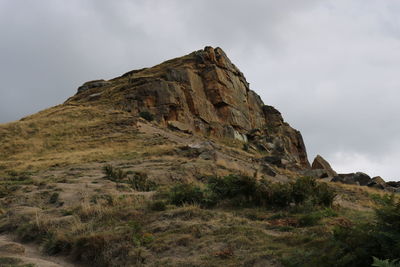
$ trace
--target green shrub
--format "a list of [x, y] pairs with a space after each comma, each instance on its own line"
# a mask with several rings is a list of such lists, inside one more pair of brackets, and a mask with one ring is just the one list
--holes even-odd
[[157, 186], [155, 182], [149, 180], [147, 174], [145, 173], [137, 172], [133, 174], [133, 176], [128, 177], [128, 183], [134, 190], [146, 192], [155, 190]]
[[293, 201], [297, 204], [301, 204], [303, 203], [314, 194], [317, 187], [317, 183], [316, 180], [310, 177], [301, 177], [296, 180], [292, 185], [292, 193]]
[[188, 184], [182, 183], [183, 184], [178, 184], [173, 187], [172, 188], [169, 195], [170, 202], [175, 205], [192, 204], [201, 204], [203, 203], [204, 195], [203, 190], [198, 186], [192, 184]]
[[123, 179], [127, 177], [127, 173], [122, 170], [122, 169], [114, 167], [111, 165], [106, 165], [104, 166], [103, 167], [103, 172], [106, 176], [106, 178], [112, 181], [119, 182], [123, 180]]
[[308, 201], [312, 201], [313, 205], [331, 207], [336, 196], [336, 194], [333, 189], [329, 187], [326, 183], [318, 183], [314, 178], [308, 177], [300, 177], [292, 184], [292, 188], [293, 192], [292, 193], [293, 201], [297, 204], [302, 204]]
[[208, 177], [206, 186], [203, 188], [189, 184], [180, 184], [175, 186], [170, 190], [169, 197], [172, 204], [179, 205], [186, 203], [197, 203], [203, 206], [210, 207], [223, 200], [229, 200], [236, 206], [241, 206], [276, 207], [281, 208], [290, 207], [293, 203], [297, 206], [303, 206], [307, 204], [311, 207], [331, 207], [336, 193], [326, 184], [317, 182], [312, 178], [298, 178], [295, 182], [287, 183], [270, 183], [265, 180], [257, 180], [256, 178], [243, 175], [229, 175], [222, 177]]
[[323, 206], [328, 207], [332, 206], [333, 201], [336, 195], [333, 189], [324, 183], [319, 183], [313, 178], [306, 177], [298, 178], [295, 182], [287, 183], [270, 183], [265, 180], [257, 180], [256, 178], [243, 175], [230, 175], [223, 177], [209, 177], [207, 183], [207, 187], [211, 192], [210, 197], [213, 201], [220, 200], [229, 199], [234, 201], [235, 205], [247, 205], [269, 207], [278, 207], [280, 208], [289, 207], [292, 203], [296, 205], [303, 205], [306, 203], [311, 203], [311, 206]]
[[139, 113], [139, 116], [148, 121], [149, 121], [149, 122], [154, 120], [154, 115], [147, 111], [143, 111]]
[[337, 195], [333, 189], [329, 187], [326, 183], [319, 183], [316, 187], [314, 193], [314, 203], [317, 205], [328, 207], [331, 207], [336, 196]]
[[400, 251], [400, 202], [396, 204], [394, 202], [391, 204], [386, 204], [380, 207], [376, 211], [376, 221], [371, 223], [359, 223], [352, 227], [339, 226], [335, 228], [332, 238], [326, 242], [329, 245], [323, 250], [327, 251], [325, 255], [320, 254], [321, 247], [315, 248], [315, 253], [309, 260], [315, 262], [315, 266], [371, 266], [374, 257], [381, 259], [385, 259], [385, 261], [376, 261], [377, 266], [389, 266], [387, 264], [398, 264], [395, 260], [399, 259]]
[[59, 202], [59, 194], [58, 192], [54, 192], [50, 197], [49, 199], [49, 203], [51, 204], [55, 204]]
[[304, 213], [299, 218], [299, 226], [300, 226], [304, 227], [317, 225], [320, 221], [321, 219], [331, 217], [335, 217], [338, 215], [335, 211], [330, 208], [326, 208], [322, 209], [316, 210], [310, 212], [308, 211], [303, 211]]
[[392, 205], [395, 203], [395, 197], [394, 193], [390, 194], [385, 194], [382, 196], [378, 194], [371, 194], [371, 198], [378, 204], [383, 206]]
[[275, 207], [281, 207], [279, 208], [288, 207], [292, 202], [293, 197], [292, 194], [293, 190], [292, 189], [292, 185], [289, 183], [273, 183], [275, 184], [271, 184], [269, 189], [270, 191], [266, 197], [267, 201], [267, 205]]
[[215, 177], [209, 178], [208, 187], [218, 198], [223, 199], [234, 199], [232, 198], [240, 199], [247, 203], [251, 202], [255, 200], [254, 195], [257, 190], [257, 180], [252, 177], [241, 175], [229, 175], [221, 178]]
[[44, 237], [42, 245], [43, 249], [44, 252], [49, 255], [54, 255], [59, 253], [63, 253], [66, 254], [71, 250], [72, 246], [72, 244], [65, 240], [58, 239], [54, 234], [49, 234], [45, 237]]
[[303, 227], [316, 225], [319, 221], [320, 221], [321, 217], [319, 214], [313, 213], [308, 213], [310, 214], [305, 214], [301, 216], [300, 217], [298, 223], [299, 221], [299, 225]]

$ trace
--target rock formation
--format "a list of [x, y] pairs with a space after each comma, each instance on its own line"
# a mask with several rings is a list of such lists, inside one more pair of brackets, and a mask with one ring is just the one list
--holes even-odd
[[338, 176], [333, 177], [332, 182], [339, 182], [347, 184], [351, 184], [364, 186], [368, 185], [371, 181], [371, 177], [370, 176], [366, 174], [361, 172], [356, 172], [358, 173], [341, 174], [337, 175]]
[[337, 176], [337, 174], [332, 168], [330, 165], [322, 156], [318, 155], [317, 155], [314, 160], [312, 164], [312, 170], [322, 170], [324, 177], [320, 177], [320, 178], [331, 177]]
[[78, 89], [78, 93], [66, 102], [93, 103], [108, 104], [137, 115], [143, 112], [151, 113], [157, 123], [189, 133], [198, 134], [220, 138], [231, 138], [250, 143], [255, 149], [263, 151], [267, 154], [281, 158], [286, 163], [285, 167], [308, 168], [309, 164], [301, 133], [286, 124], [279, 112], [273, 107], [264, 105], [260, 97], [253, 91], [249, 89], [249, 85], [244, 76], [220, 48], [205, 47], [205, 49], [197, 51], [183, 57], [170, 60], [154, 67], [131, 71], [121, 76], [108, 81], [98, 80], [86, 83]]

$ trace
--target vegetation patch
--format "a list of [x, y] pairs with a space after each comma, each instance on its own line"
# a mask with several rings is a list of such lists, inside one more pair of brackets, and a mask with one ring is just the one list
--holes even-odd
[[115, 182], [118, 184], [123, 183], [127, 184], [133, 189], [137, 191], [147, 192], [155, 190], [157, 188], [157, 184], [149, 179], [146, 173], [140, 172], [126, 172], [119, 168], [115, 167], [111, 165], [105, 165], [103, 168], [103, 173], [105, 174], [105, 178]]
[[230, 175], [223, 177], [209, 177], [206, 185], [202, 187], [197, 185], [189, 184], [178, 184], [172, 187], [170, 191], [169, 198], [170, 202], [175, 205], [191, 204], [195, 203], [205, 207], [211, 207], [225, 200], [236, 206], [279, 208], [289, 207], [292, 205], [303, 205], [306, 203], [316, 207], [331, 207], [334, 199], [336, 195], [333, 189], [324, 183], [318, 183], [312, 178], [307, 177], [299, 178], [294, 182], [290, 183], [270, 183], [265, 180], [258, 180], [252, 177], [241, 175]]

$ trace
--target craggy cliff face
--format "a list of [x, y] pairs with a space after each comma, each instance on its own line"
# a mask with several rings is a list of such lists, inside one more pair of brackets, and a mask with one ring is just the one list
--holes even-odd
[[136, 115], [144, 111], [151, 113], [159, 124], [189, 133], [198, 134], [220, 138], [227, 138], [238, 139], [247, 143], [249, 148], [261, 151], [272, 158], [279, 159], [283, 167], [304, 168], [309, 168], [305, 147], [300, 133], [284, 122], [280, 113], [272, 107], [264, 105], [260, 97], [250, 89], [245, 77], [220, 48], [207, 47], [203, 50], [197, 51], [183, 57], [170, 60], [151, 68], [132, 71], [109, 81], [99, 80], [86, 83], [78, 89], [78, 93], [66, 102], [108, 104]]

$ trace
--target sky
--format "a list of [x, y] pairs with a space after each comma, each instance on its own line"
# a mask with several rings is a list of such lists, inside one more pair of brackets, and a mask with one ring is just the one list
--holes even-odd
[[114, 78], [130, 70], [151, 66], [172, 58], [184, 55], [208, 45], [222, 48], [239, 69], [244, 73], [252, 89], [258, 93], [266, 104], [276, 107], [291, 126], [300, 130], [305, 141], [310, 161], [318, 154], [328, 160], [338, 173], [362, 171], [372, 176], [380, 175], [386, 180], [400, 180], [400, 72], [400, 1], [388, 0], [249, 0], [243, 1], [221, 0], [58, 0], [0, 0], [0, 123], [5, 123], [61, 103], [74, 94], [79, 86], [89, 80]]

